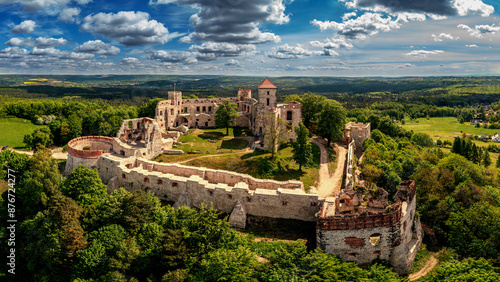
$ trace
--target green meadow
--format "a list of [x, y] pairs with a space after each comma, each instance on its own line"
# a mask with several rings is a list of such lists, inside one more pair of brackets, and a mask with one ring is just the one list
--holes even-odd
[[0, 148], [7, 145], [13, 148], [22, 150], [26, 150], [23, 140], [24, 135], [28, 134], [33, 132], [35, 128], [39, 127], [39, 125], [35, 125], [30, 121], [25, 119], [17, 118], [0, 118]]

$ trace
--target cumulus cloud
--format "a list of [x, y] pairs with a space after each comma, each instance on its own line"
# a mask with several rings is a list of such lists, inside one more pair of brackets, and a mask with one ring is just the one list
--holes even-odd
[[235, 67], [241, 67], [241, 65], [239, 61], [237, 60], [232, 59], [228, 60], [225, 64], [226, 66]]
[[180, 41], [187, 42], [200, 41], [223, 42], [239, 44], [253, 44], [269, 42], [280, 42], [280, 37], [272, 33], [266, 32], [262, 32], [259, 28], [259, 24], [267, 22], [281, 24], [288, 23], [289, 17], [284, 13], [285, 7], [285, 0], [266, 0], [244, 1], [224, 1], [202, 0], [153, 0], [149, 3], [153, 5], [175, 3], [181, 5], [189, 5], [198, 7], [199, 12], [191, 16], [190, 21], [191, 26], [196, 30]]
[[79, 23], [75, 16], [78, 16], [80, 14], [81, 10], [78, 8], [66, 8], [59, 14], [58, 19], [65, 22], [69, 23], [73, 23], [75, 22]]
[[12, 33], [31, 33], [33, 32], [35, 27], [37, 27], [36, 23], [34, 21], [30, 20], [27, 20], [22, 22], [18, 25], [14, 26], [11, 30]]
[[441, 15], [455, 15], [456, 13], [451, 4], [449, 0], [420, 0], [416, 1], [394, 0], [354, 0], [352, 1], [344, 0], [348, 6], [348, 7], [366, 9], [370, 10], [379, 11], [383, 10], [395, 13], [400, 12], [408, 12], [425, 13]]
[[84, 18], [81, 26], [82, 30], [90, 32], [118, 40], [122, 44], [129, 46], [135, 46], [149, 44], [165, 44], [168, 40], [168, 31], [163, 24], [158, 22], [155, 20], [150, 20], [150, 14], [143, 12], [133, 12], [135, 11], [126, 12], [122, 11], [117, 13], [99, 13], [94, 15], [90, 15]]
[[454, 37], [450, 34], [446, 33], [440, 33], [439, 35], [433, 34], [432, 35], [434, 41], [441, 42], [446, 39], [449, 40], [457, 40], [460, 38], [458, 37]]
[[410, 56], [425, 57], [428, 55], [432, 55], [444, 53], [444, 51], [442, 50], [429, 50], [431, 51], [425, 50], [415, 50], [405, 54], [403, 55]]
[[[71, 3], [72, 0], [0, 0], [0, 4], [13, 4], [13, 3], [21, 5], [26, 12], [37, 12], [43, 9], [50, 10], [54, 11], [66, 6]], [[84, 5], [93, 1], [91, 0], [75, 0], [76, 4]]]
[[125, 57], [127, 58], [123, 58], [120, 62], [120, 64], [129, 65], [136, 65], [141, 63], [141, 62], [138, 58], [132, 57]]
[[312, 51], [305, 49], [302, 45], [298, 44], [295, 46], [291, 46], [287, 44], [284, 44], [284, 45], [277, 47], [272, 48], [271, 52], [266, 54], [268, 57], [278, 59], [284, 60], [287, 59], [293, 59], [302, 58], [306, 56], [310, 56], [314, 54], [319, 55], [323, 55], [324, 53], [320, 51]]
[[189, 50], [193, 51], [197, 51], [203, 54], [212, 54], [216, 57], [229, 57], [238, 56], [244, 53], [250, 53], [256, 50], [255, 45], [249, 44], [237, 44], [222, 42], [205, 42], [200, 45], [194, 45], [190, 46]]
[[312, 46], [328, 49], [337, 49], [341, 48], [350, 49], [353, 47], [353, 44], [347, 41], [345, 37], [341, 36], [340, 37], [328, 38], [323, 42], [317, 41], [312, 41], [308, 43]]
[[73, 51], [75, 52], [84, 53], [98, 54], [103, 55], [116, 55], [120, 53], [120, 49], [110, 44], [105, 43], [100, 40], [93, 40], [85, 42], [81, 45], [77, 46]]
[[382, 31], [386, 32], [395, 29], [399, 29], [400, 26], [398, 20], [394, 20], [389, 16], [384, 18], [381, 14], [368, 12], [357, 18], [347, 20], [341, 23], [330, 21], [319, 21], [315, 19], [311, 22], [322, 31], [329, 29], [337, 30], [339, 35], [344, 36], [350, 39], [362, 39], [368, 36], [374, 35]]
[[483, 3], [482, 0], [454, 0], [453, 3], [454, 8], [455, 8], [460, 16], [464, 16], [468, 14], [470, 12], [480, 12], [483, 17], [487, 17], [488, 16], [494, 12], [494, 10], [493, 6]]
[[496, 32], [500, 30], [500, 27], [495, 27], [493, 23], [493, 25], [477, 25], [473, 28], [472, 28], [467, 25], [463, 24], [460, 24], [456, 27], [461, 28], [462, 28], [468, 31], [470, 36], [476, 37], [479, 38], [483, 37], [486, 34], [496, 34]]
[[153, 60], [157, 60], [162, 62], [171, 63], [188, 63], [190, 64], [195, 63], [198, 61], [195, 54], [191, 52], [179, 51], [171, 51], [157, 50], [153, 50], [155, 51], [150, 51], [151, 55], [150, 54], [149, 59]]
[[0, 58], [21, 58], [25, 56], [28, 52], [26, 49], [17, 47], [8, 47], [8, 48], [1, 50], [0, 51]]
[[477, 48], [479, 47], [475, 44], [470, 44], [472, 45], [466, 45], [466, 47], [471, 48]]
[[49, 38], [39, 37], [34, 40], [31, 37], [24, 39], [15, 38], [15, 37], [4, 43], [9, 46], [24, 46], [37, 47], [41, 49], [46, 48], [57, 46], [60, 46], [68, 44], [67, 40], [63, 38]]

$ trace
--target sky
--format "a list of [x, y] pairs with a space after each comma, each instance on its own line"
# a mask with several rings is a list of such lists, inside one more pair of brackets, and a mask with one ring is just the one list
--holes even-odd
[[158, 74], [266, 76], [433, 76], [500, 75], [500, 0], [227, 0], [151, 0], [147, 1], [85, 0], [0, 0], [0, 55], [0, 74]]

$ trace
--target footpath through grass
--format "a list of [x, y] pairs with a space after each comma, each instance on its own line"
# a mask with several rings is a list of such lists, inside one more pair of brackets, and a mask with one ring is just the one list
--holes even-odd
[[271, 171], [267, 173], [262, 173], [261, 163], [261, 159], [270, 158], [270, 153], [257, 150], [252, 152], [248, 152], [250, 142], [253, 138], [248, 130], [236, 128], [230, 128], [228, 135], [225, 135], [225, 129], [196, 129], [180, 138], [182, 144], [176, 147], [182, 150], [186, 153], [182, 155], [159, 155], [154, 161], [173, 163], [190, 160], [182, 163], [183, 165], [223, 170], [233, 171], [250, 175], [257, 178], [269, 178], [280, 181], [294, 180], [298, 180], [303, 182], [307, 192], [310, 186], [316, 186], [319, 180], [320, 151], [318, 146], [312, 143], [314, 159], [313, 164], [309, 167], [304, 167], [302, 172], [298, 171], [299, 165], [292, 160], [292, 148], [288, 146], [281, 148], [278, 153], [277, 163]]
[[19, 118], [0, 118], [0, 148], [7, 145], [15, 149], [22, 150], [27, 150], [23, 141], [24, 135], [32, 133], [36, 128], [40, 127], [40, 125], [34, 125], [31, 121]]

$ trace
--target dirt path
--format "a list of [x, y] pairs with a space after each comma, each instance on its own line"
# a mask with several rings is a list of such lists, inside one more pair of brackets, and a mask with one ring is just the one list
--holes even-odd
[[[62, 159], [66, 160], [67, 158], [67, 151], [66, 153], [60, 152], [56, 152], [52, 151], [52, 158], [57, 159]], [[16, 152], [16, 153], [25, 154], [31, 156], [33, 156], [33, 151], [23, 151], [17, 150], [10, 148], [10, 150]]]
[[408, 280], [410, 281], [414, 281], [426, 275], [432, 270], [434, 269], [439, 261], [435, 256], [435, 254], [432, 254], [430, 258], [428, 259], [423, 268], [419, 271], [410, 275], [409, 274]]
[[319, 179], [319, 183], [317, 189], [319, 197], [322, 198], [330, 197], [336, 195], [340, 192], [342, 177], [347, 150], [342, 146], [337, 146], [338, 150], [337, 160], [338, 160], [336, 172], [331, 176], [328, 169], [328, 152], [326, 148], [326, 143], [324, 139], [319, 138], [315, 138], [311, 140], [315, 144], [320, 148], [321, 155], [320, 160]]

